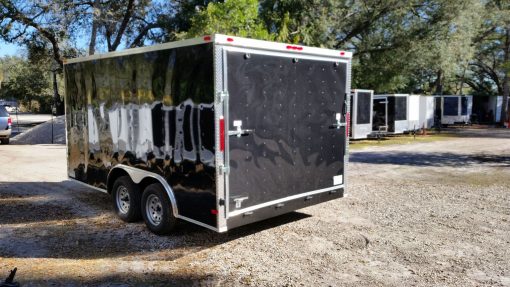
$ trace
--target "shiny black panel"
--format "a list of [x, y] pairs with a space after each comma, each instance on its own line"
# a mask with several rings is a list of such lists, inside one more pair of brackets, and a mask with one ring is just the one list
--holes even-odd
[[398, 97], [394, 97], [395, 99], [395, 120], [398, 121], [407, 120], [407, 97], [400, 96]]
[[162, 175], [174, 190], [180, 214], [216, 227], [216, 216], [211, 214], [211, 209], [216, 209], [216, 197], [214, 147], [214, 126], [213, 53], [212, 44], [198, 45], [74, 63], [65, 65], [66, 95], [66, 117], [68, 136], [68, 173], [70, 177], [105, 189], [108, 172], [117, 164], [129, 165]]
[[459, 102], [459, 98], [457, 97], [444, 97], [443, 100], [443, 106], [444, 106], [443, 110], [443, 114], [446, 116], [458, 116], [459, 114], [458, 110]]
[[[371, 93], [365, 92], [358, 92], [357, 95], [357, 107], [356, 105], [357, 113], [356, 124], [369, 124], [370, 122], [371, 110], [371, 103], [372, 99], [371, 97]], [[352, 105], [352, 100], [351, 103]]]
[[395, 123], [396, 117], [395, 119], [396, 111], [396, 100], [395, 102], [396, 97], [392, 96], [388, 96], [387, 99], [388, 105], [387, 103], [388, 108], [387, 113], [387, 119], [388, 131], [391, 132], [395, 132]]
[[387, 124], [387, 115], [388, 101], [386, 97], [382, 98], [374, 98], [373, 101], [373, 113], [372, 117], [373, 117], [372, 123], [373, 131], [379, 131], [381, 127], [386, 126]]
[[344, 173], [345, 128], [336, 129], [331, 126], [336, 123], [336, 114], [341, 112], [344, 123], [344, 103], [346, 91], [347, 64], [322, 61], [233, 52], [229, 52], [227, 58], [228, 67], [229, 117], [228, 130], [234, 130], [233, 121], [242, 121], [242, 129], [253, 129], [254, 133], [241, 137], [233, 136], [229, 137], [230, 149], [230, 210], [236, 210], [235, 199], [247, 197], [241, 204], [242, 208], [306, 192], [333, 186], [333, 177]]
[[467, 115], [468, 113], [468, 98], [466, 96], [462, 96], [461, 99], [461, 115]]

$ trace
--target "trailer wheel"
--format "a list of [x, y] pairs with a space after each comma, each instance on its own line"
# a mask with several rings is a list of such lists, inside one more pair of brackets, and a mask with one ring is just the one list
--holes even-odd
[[133, 182], [129, 176], [121, 176], [114, 182], [112, 190], [112, 196], [114, 208], [116, 213], [123, 221], [128, 222], [133, 222], [137, 221], [141, 219], [141, 206], [140, 191], [138, 186]]
[[1, 142], [3, 144], [9, 144], [9, 138], [5, 139], [2, 139]]
[[168, 234], [174, 227], [177, 220], [173, 213], [172, 205], [166, 193], [161, 185], [157, 183], [147, 186], [142, 195], [142, 213], [146, 226], [154, 233], [159, 235]]

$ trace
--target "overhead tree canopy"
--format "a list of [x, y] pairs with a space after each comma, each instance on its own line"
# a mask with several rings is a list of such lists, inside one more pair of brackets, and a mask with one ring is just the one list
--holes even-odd
[[257, 0], [225, 0], [225, 3], [216, 3], [212, 2], [208, 4], [206, 8], [201, 11], [191, 19], [191, 26], [189, 30], [185, 35], [187, 37], [194, 37], [208, 34], [217, 33], [229, 34], [238, 36], [269, 40], [273, 38], [265, 28], [259, 18], [259, 4]]
[[437, 93], [464, 93], [509, 95], [510, 47], [510, 2], [498, 0], [412, 0], [408, 1], [392, 0], [205, 0], [162, 1], [150, 0], [122, 0], [118, 1], [102, 0], [44, 0], [38, 1], [0, 0], [0, 35], [5, 41], [24, 45], [28, 47], [44, 47], [58, 63], [62, 63], [62, 58], [141, 46], [207, 34], [220, 33], [336, 49], [342, 49], [354, 52], [353, 69], [353, 87], [373, 89], [378, 92]]

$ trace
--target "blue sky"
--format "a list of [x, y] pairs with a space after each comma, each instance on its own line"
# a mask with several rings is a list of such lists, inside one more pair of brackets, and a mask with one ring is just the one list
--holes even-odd
[[22, 49], [20, 46], [15, 45], [3, 42], [4, 41], [0, 40], [0, 57], [6, 56], [7, 55], [11, 56], [13, 55], [20, 54], [20, 53]]

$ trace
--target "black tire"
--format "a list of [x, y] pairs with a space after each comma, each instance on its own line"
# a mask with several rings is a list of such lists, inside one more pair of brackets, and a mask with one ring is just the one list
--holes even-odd
[[163, 187], [159, 183], [148, 185], [145, 189], [142, 196], [142, 213], [145, 223], [149, 230], [156, 234], [161, 235], [167, 234], [171, 232], [176, 224], [177, 220], [173, 213], [172, 205]]
[[9, 144], [10, 139], [8, 138], [6, 139], [2, 139], [1, 142], [3, 144]]
[[138, 186], [133, 182], [129, 176], [121, 176], [114, 182], [111, 194], [112, 198], [113, 205], [116, 213], [119, 218], [126, 222], [133, 222], [141, 220], [141, 193]]

